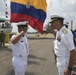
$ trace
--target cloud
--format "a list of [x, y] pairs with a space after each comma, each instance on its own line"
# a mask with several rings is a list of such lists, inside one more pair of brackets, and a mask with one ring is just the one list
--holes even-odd
[[[48, 10], [47, 14], [47, 18], [45, 22], [45, 24], [49, 22], [50, 20], [50, 16], [53, 15], [59, 15], [65, 18], [65, 21], [69, 21], [70, 23], [71, 20], [76, 21], [76, 15], [75, 17], [76, 13], [76, 0], [47, 0], [48, 5], [47, 12]], [[74, 24], [76, 24], [75, 21]]]
[[63, 1], [59, 0], [49, 0], [50, 2], [48, 6], [48, 12], [49, 10], [51, 16], [51, 14], [55, 14], [63, 16], [66, 18], [68, 17], [72, 17], [73, 16], [75, 20], [74, 14], [75, 16], [76, 10], [76, 0], [61, 0]]

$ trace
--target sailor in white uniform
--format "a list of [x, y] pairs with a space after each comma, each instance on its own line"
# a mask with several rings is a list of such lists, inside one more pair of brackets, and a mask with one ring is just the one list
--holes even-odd
[[67, 28], [63, 25], [63, 22], [64, 18], [59, 16], [53, 15], [52, 14], [51, 20], [50, 24], [51, 22], [51, 26], [50, 27], [54, 29], [57, 29], [56, 38], [54, 47], [54, 51], [57, 57], [57, 62], [58, 74], [61, 75], [71, 75], [72, 71], [73, 63], [74, 65], [75, 55], [75, 49], [74, 45], [72, 32]]
[[26, 21], [24, 22], [19, 22], [17, 25], [19, 34], [18, 35], [14, 35], [11, 37], [12, 49], [13, 58], [12, 59], [12, 64], [14, 68], [15, 74], [16, 75], [25, 75], [25, 73], [27, 65], [27, 60], [29, 52], [28, 41], [25, 35], [26, 31], [27, 33], [28, 26], [28, 22]]

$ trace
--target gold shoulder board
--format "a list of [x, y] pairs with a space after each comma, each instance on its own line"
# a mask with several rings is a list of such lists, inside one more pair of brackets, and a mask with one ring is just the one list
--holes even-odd
[[64, 29], [61, 31], [65, 34], [68, 32], [66, 31], [68, 30]]

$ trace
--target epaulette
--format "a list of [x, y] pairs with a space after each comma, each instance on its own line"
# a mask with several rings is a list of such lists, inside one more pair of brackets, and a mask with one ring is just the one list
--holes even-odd
[[68, 30], [64, 29], [61, 31], [65, 34], [68, 32], [66, 31]]

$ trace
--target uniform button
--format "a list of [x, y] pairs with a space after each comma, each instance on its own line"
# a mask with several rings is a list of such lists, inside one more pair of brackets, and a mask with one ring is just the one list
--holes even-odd
[[20, 57], [22, 57], [21, 54]]

